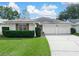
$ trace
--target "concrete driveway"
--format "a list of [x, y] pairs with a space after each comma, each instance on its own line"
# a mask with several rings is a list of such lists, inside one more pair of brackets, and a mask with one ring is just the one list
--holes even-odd
[[78, 36], [70, 35], [46, 35], [46, 37], [48, 40], [50, 47], [51, 51], [51, 55], [54, 56], [79, 56], [79, 37]]

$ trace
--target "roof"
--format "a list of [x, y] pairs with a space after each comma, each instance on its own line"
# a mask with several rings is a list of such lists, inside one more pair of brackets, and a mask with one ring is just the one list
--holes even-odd
[[4, 23], [2, 24], [10, 23], [8, 24], [13, 23], [11, 24], [16, 23], [41, 23], [42, 24], [46, 23], [53, 24], [51, 23], [56, 24], [71, 24], [71, 22], [69, 21], [62, 21], [57, 19], [53, 19], [44, 17], [40, 17], [42, 18], [32, 19], [34, 20], [30, 19], [21, 19], [9, 20], [4, 20], [2, 19], [0, 23]]
[[73, 25], [79, 25], [79, 19], [68, 19], [72, 24]]
[[2, 22], [6, 24], [7, 23], [11, 24], [9, 23], [34, 23], [34, 21], [30, 19], [18, 19], [14, 20], [7, 20]]
[[68, 19], [70, 22], [75, 23], [79, 22], [79, 19]]
[[55, 24], [62, 23], [71, 23], [69, 22], [61, 21], [61, 20], [48, 18], [44, 17], [40, 17], [42, 18], [33, 19], [36, 21], [42, 23], [51, 23]]

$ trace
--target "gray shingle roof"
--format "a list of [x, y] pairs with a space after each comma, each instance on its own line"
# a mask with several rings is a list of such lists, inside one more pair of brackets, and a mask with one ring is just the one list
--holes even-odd
[[67, 23], [65, 21], [57, 20], [59, 19], [54, 19], [43, 17], [39, 18], [33, 20], [40, 22], [41, 23], [58, 23], [56, 24], [61, 23]]
[[79, 22], [79, 19], [68, 19], [70, 22], [75, 23]]

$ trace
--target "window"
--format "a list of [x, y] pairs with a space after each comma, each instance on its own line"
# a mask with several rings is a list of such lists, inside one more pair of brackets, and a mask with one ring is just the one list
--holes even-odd
[[16, 24], [16, 30], [29, 30], [29, 24]]

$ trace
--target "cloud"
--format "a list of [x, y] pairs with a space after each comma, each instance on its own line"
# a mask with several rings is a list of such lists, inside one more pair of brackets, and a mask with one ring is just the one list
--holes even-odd
[[[27, 7], [27, 11], [28, 11], [30, 15], [35, 15], [30, 18], [34, 17], [32, 18], [46, 17], [55, 18], [57, 17], [56, 11], [55, 13], [55, 9], [57, 9], [57, 6], [53, 5], [45, 5], [45, 4], [39, 9], [32, 5], [28, 5]], [[36, 16], [37, 17], [35, 17], [35, 16]]]
[[30, 14], [37, 13], [39, 12], [38, 8], [37, 10], [35, 6], [29, 5], [28, 7], [27, 5], [27, 10]]
[[43, 5], [42, 9], [49, 10], [57, 9], [57, 6], [53, 5], [48, 5], [44, 4], [44, 7]]
[[20, 9], [18, 5], [13, 2], [9, 2], [8, 8], [9, 7], [10, 7], [19, 12], [20, 14]]

